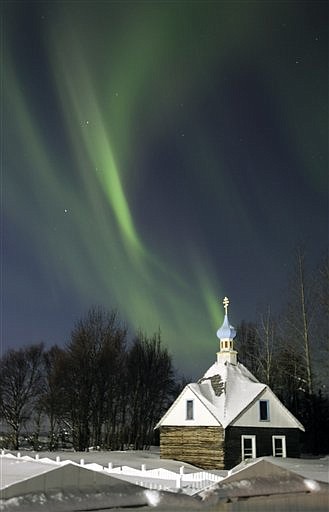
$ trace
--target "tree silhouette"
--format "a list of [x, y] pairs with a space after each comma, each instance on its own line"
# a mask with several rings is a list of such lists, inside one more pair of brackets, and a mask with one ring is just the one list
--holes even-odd
[[9, 350], [2, 358], [0, 364], [0, 405], [1, 415], [10, 427], [11, 444], [15, 450], [19, 449], [19, 437], [22, 428], [31, 417], [33, 409], [37, 404], [42, 393], [43, 379], [42, 364], [43, 344], [38, 344], [16, 350]]

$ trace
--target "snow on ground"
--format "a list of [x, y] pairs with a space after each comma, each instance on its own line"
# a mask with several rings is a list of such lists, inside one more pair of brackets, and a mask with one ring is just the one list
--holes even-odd
[[[70, 461], [79, 462], [82, 458], [86, 464], [96, 463], [107, 467], [110, 461], [114, 467], [121, 466], [128, 466], [139, 470], [143, 464], [148, 469], [154, 469], [161, 467], [170, 471], [174, 471], [179, 472], [180, 468], [183, 464], [186, 474], [202, 470], [190, 464], [178, 461], [162, 459], [160, 459], [159, 448], [153, 447], [149, 450], [137, 451], [133, 450], [123, 451], [99, 451], [77, 452], [70, 452], [66, 451], [58, 452], [44, 452], [40, 453], [40, 457], [48, 457], [54, 460], [58, 455], [62, 460], [69, 459]], [[35, 452], [21, 451], [21, 455], [29, 455], [33, 457], [35, 456]]]
[[[31, 460], [29, 456], [36, 457], [34, 452], [21, 452], [20, 458], [5, 456], [0, 457], [0, 485], [1, 491], [0, 510], [4, 512], [37, 512], [41, 510], [48, 512], [67, 512], [92, 510], [113, 511], [130, 511], [155, 509], [163, 512], [203, 510], [211, 512], [223, 511], [254, 512], [284, 512], [329, 511], [329, 478], [328, 457], [320, 459], [281, 459], [269, 457], [243, 463], [229, 472], [220, 472], [223, 480], [192, 496], [187, 495], [183, 485], [181, 489], [174, 488], [169, 492], [142, 488], [140, 480], [138, 485], [134, 485], [134, 475], [127, 478], [122, 474], [116, 475], [98, 470], [110, 463], [114, 466], [128, 466], [137, 470], [143, 468], [145, 475], [149, 469], [163, 468], [179, 475], [183, 464], [185, 474], [194, 473], [202, 470], [178, 461], [159, 459], [159, 452], [151, 450], [140, 452], [133, 451], [123, 452], [61, 452], [40, 454], [43, 460]], [[73, 461], [62, 466], [56, 458]], [[159, 479], [157, 484], [162, 484], [165, 489], [163, 480]], [[80, 460], [84, 458], [84, 466], [79, 465]]]
[[[160, 459], [159, 448], [153, 447], [149, 450], [137, 451], [133, 450], [125, 451], [95, 451], [91, 450], [87, 452], [64, 451], [50, 452], [42, 452], [38, 453], [33, 451], [23, 450], [19, 452], [21, 457], [28, 456], [34, 458], [38, 456], [43, 459], [47, 458], [55, 461], [58, 456], [61, 461], [66, 460], [72, 461], [78, 463], [83, 459], [85, 464], [95, 463], [105, 467], [111, 462], [113, 467], [124, 466], [128, 466], [139, 470], [144, 464], [147, 469], [156, 469], [161, 467], [170, 471], [179, 472], [180, 468], [184, 465], [184, 473], [191, 473], [203, 470], [187, 463], [168, 459]], [[15, 455], [18, 453], [13, 451], [11, 453]], [[227, 474], [226, 470], [223, 474]]]

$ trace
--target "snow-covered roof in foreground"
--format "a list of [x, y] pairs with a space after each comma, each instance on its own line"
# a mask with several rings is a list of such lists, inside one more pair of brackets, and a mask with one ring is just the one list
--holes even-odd
[[[193, 473], [202, 477], [190, 480], [190, 476], [178, 470], [178, 462], [161, 459], [161, 466], [168, 463], [177, 464], [175, 480], [169, 483], [166, 474], [147, 480], [146, 471], [141, 482], [141, 476], [131, 477], [122, 471], [119, 479], [116, 475], [106, 475], [105, 481], [98, 470], [88, 469], [74, 465], [72, 461], [65, 461], [65, 467], [61, 468], [57, 462], [44, 458], [34, 462], [30, 457], [22, 457], [20, 461], [8, 453], [0, 457], [0, 465], [3, 474], [10, 472], [18, 477], [13, 486], [0, 485], [2, 492], [0, 502], [0, 509], [7, 512], [30, 512], [43, 511], [52, 512], [80, 510], [108, 510], [112, 509], [129, 510], [138, 507], [147, 510], [158, 506], [158, 510], [189, 512], [193, 510], [219, 510], [224, 501], [244, 499], [258, 500], [247, 502], [246, 507], [251, 510], [261, 507], [265, 510], [277, 510], [278, 503], [283, 506], [279, 510], [327, 510], [328, 499], [328, 457], [317, 460], [310, 460], [267, 457], [245, 461], [221, 478], [216, 474], [208, 472]], [[149, 452], [132, 452], [93, 452], [75, 453], [61, 452], [62, 456], [78, 460], [82, 454], [90, 466], [104, 466], [113, 455], [122, 463], [127, 463], [131, 466], [137, 466], [142, 458], [147, 464], [149, 460]], [[211, 482], [219, 482], [209, 485], [210, 476], [217, 477]], [[159, 455], [152, 460], [160, 465]], [[193, 497], [187, 495], [193, 487]], [[48, 453], [49, 457], [53, 457], [55, 453]], [[164, 492], [164, 487], [172, 492]]]

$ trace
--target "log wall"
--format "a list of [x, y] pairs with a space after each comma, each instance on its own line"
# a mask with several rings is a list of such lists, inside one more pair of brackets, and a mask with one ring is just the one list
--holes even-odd
[[272, 455], [272, 435], [286, 435], [286, 443], [287, 457], [300, 457], [300, 429], [280, 428], [228, 427], [225, 432], [225, 437], [223, 428], [219, 427], [200, 427], [169, 426], [160, 428], [160, 457], [164, 459], [173, 459], [192, 464], [200, 468], [208, 470], [213, 469], [231, 469], [240, 463], [242, 459], [241, 452], [241, 435], [256, 435], [256, 456], [259, 457], [268, 455]]
[[198, 427], [169, 426], [160, 428], [160, 457], [164, 459], [173, 459], [189, 463], [203, 469], [224, 469], [224, 430], [220, 427]]

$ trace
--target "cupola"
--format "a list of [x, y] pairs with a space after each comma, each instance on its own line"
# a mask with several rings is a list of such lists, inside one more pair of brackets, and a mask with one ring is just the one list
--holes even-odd
[[237, 351], [234, 350], [233, 341], [236, 335], [236, 331], [233, 326], [230, 325], [227, 312], [229, 303], [229, 300], [226, 296], [223, 300], [223, 303], [225, 312], [224, 319], [223, 323], [217, 332], [217, 336], [220, 341], [220, 349], [217, 353], [217, 363], [223, 363], [228, 362], [235, 365], [237, 364]]

